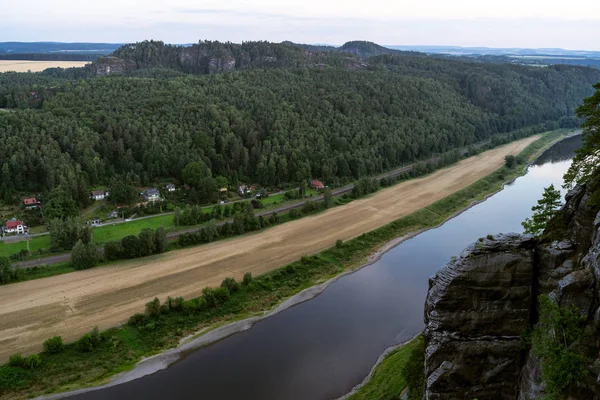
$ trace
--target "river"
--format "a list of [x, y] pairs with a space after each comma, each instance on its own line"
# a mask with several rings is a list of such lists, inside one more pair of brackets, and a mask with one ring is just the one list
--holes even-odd
[[424, 328], [423, 307], [428, 287], [428, 278], [470, 243], [490, 233], [503, 232], [522, 232], [521, 222], [531, 214], [531, 208], [541, 196], [543, 188], [553, 184], [558, 188], [576, 150], [581, 144], [581, 136], [576, 136], [560, 142], [547, 151], [529, 168], [527, 173], [495, 195], [435, 229], [430, 230], [402, 243], [385, 254], [376, 263], [338, 280], [317, 297], [260, 322], [248, 331], [236, 334], [192, 353], [163, 371], [120, 385], [71, 397], [85, 399], [248, 399], [324, 400], [336, 398], [348, 392], [365, 377], [381, 353], [388, 347], [406, 340]]

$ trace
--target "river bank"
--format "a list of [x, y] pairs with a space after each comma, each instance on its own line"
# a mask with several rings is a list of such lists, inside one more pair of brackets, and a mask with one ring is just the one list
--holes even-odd
[[[447, 198], [384, 227], [360, 236], [347, 242], [339, 249], [330, 249], [304, 261], [314, 264], [314, 271], [320, 271], [320, 274], [311, 275], [299, 285], [291, 289], [292, 294], [301, 290], [301, 294], [280, 304], [274, 311], [281, 311], [315, 296], [341, 277], [334, 277], [342, 273], [354, 272], [359, 269], [348, 271], [353, 267], [370, 264], [399, 242], [409, 237], [399, 238], [397, 236], [413, 233], [427, 226], [436, 226], [451, 216], [476, 201], [481, 199], [481, 195], [502, 186], [502, 182], [512, 173], [520, 174], [520, 170], [510, 171], [503, 170]], [[238, 331], [248, 329], [251, 324], [247, 321], [238, 321], [237, 326], [224, 326], [190, 342], [185, 342], [181, 347], [185, 346], [186, 350], [203, 346], [210, 342], [233, 333], [231, 329]], [[145, 371], [154, 370], [155, 364], [167, 364], [175, 359], [170, 350], [169, 356], [165, 355], [150, 359], [140, 365]], [[109, 370], [100, 375], [83, 376], [78, 380], [69, 382], [70, 389], [77, 384], [93, 384], [111, 374]], [[549, 143], [550, 139], [543, 141], [539, 141], [525, 153], [531, 155], [540, 149], [545, 144]], [[290, 288], [285, 289], [272, 288], [277, 294], [282, 290], [280, 299], [287, 297], [283, 292], [290, 292]], [[115, 360], [116, 364], [111, 370], [117, 373], [119, 368], [123, 370], [123, 363]], [[110, 382], [121, 383], [127, 380], [123, 374]], [[169, 335], [168, 330], [164, 332], [157, 332], [157, 336]], [[216, 323], [222, 325], [227, 319], [220, 318]], [[317, 282], [322, 287], [308, 288]], [[296, 268], [300, 268], [301, 262], [292, 264]], [[264, 319], [264, 315], [258, 316], [256, 314], [252, 317]], [[290, 266], [277, 270], [278, 274]], [[374, 249], [379, 249], [377, 255], [373, 255]], [[207, 328], [210, 324], [203, 324], [203, 328]], [[143, 369], [137, 368], [136, 375]], [[264, 308], [265, 303], [263, 301], [260, 305]], [[69, 390], [63, 384], [63, 390]], [[390, 244], [391, 239], [397, 240]], [[335, 279], [327, 282], [330, 277]]]

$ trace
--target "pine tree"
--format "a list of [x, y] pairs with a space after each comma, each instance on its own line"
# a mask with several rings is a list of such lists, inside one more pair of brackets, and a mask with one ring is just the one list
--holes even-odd
[[522, 224], [524, 228], [524, 232], [536, 236], [541, 236], [549, 220], [551, 220], [556, 214], [561, 204], [561, 195], [559, 191], [554, 188], [554, 185], [550, 185], [549, 187], [545, 188], [542, 199], [538, 200], [538, 204], [532, 207], [533, 214], [532, 217], [526, 219]]

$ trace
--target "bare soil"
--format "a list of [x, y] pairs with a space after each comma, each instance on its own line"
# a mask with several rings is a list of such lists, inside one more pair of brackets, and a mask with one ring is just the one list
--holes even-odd
[[396, 220], [466, 187], [502, 166], [506, 155], [520, 153], [525, 147], [540, 137], [536, 136], [518, 141], [465, 160], [423, 178], [411, 180], [380, 191], [370, 197], [352, 202], [317, 215], [286, 223], [258, 233], [124, 263], [4, 286], [0, 286], [0, 362], [5, 362], [10, 355], [19, 352], [25, 354], [40, 351], [44, 340], [55, 335], [62, 335], [66, 341], [73, 341], [97, 325], [101, 330], [126, 321], [135, 312], [143, 312], [145, 303], [157, 296], [162, 300], [169, 296], [196, 297], [205, 286], [218, 286], [225, 277], [241, 278], [246, 271], [258, 275], [334, 245], [337, 239], [347, 240]]
[[59, 67], [63, 68], [78, 67], [83, 67], [84, 65], [89, 64], [89, 61], [41, 61], [19, 60], [0, 60], [0, 73], [3, 72], [13, 71], [18, 72], [28, 72], [26, 71], [37, 72], [42, 71], [48, 68], [52, 68]]

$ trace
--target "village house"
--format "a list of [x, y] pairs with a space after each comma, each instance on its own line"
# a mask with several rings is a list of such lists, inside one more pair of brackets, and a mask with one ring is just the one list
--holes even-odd
[[159, 201], [160, 199], [160, 193], [158, 189], [156, 188], [151, 188], [147, 190], [143, 193], [144, 200], [150, 202]]
[[321, 190], [325, 188], [324, 183], [318, 180], [312, 180], [311, 183], [311, 187], [316, 190]]
[[23, 200], [23, 205], [25, 209], [30, 209], [37, 208], [38, 206], [38, 202], [36, 198], [27, 198]]
[[22, 221], [15, 219], [11, 219], [13, 220], [6, 221], [5, 225], [3, 228], [4, 234], [24, 234], [25, 232], [25, 226], [24, 226]]
[[243, 196], [249, 193], [251, 193], [251, 188], [247, 185], [240, 185], [238, 189], [240, 196]]
[[168, 184], [163, 188], [169, 192], [175, 192], [176, 188], [174, 184], [170, 183], [171, 184]]
[[91, 192], [91, 199], [96, 200], [96, 201], [105, 199], [105, 198], [107, 195], [108, 194], [103, 191], [105, 190], [96, 190]]

